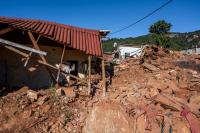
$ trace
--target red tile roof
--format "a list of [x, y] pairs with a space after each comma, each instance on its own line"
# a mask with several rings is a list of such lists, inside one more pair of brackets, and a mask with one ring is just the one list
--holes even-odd
[[79, 50], [91, 55], [98, 56], [102, 56], [102, 52], [100, 40], [100, 31], [81, 28], [62, 24], [54, 23], [56, 22], [51, 22], [40, 20], [24, 19], [20, 18], [0, 17], [0, 23], [4, 23], [7, 24], [11, 27], [24, 30], [28, 30], [41, 35], [50, 39], [58, 42], [69, 47]]

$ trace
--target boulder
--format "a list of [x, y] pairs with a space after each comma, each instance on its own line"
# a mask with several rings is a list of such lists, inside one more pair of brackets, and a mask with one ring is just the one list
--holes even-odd
[[134, 131], [133, 128], [133, 121], [126, 112], [123, 106], [118, 103], [116, 103], [109, 101], [104, 101], [100, 103], [99, 103], [94, 107], [93, 108], [87, 117], [85, 121], [85, 124], [83, 128], [83, 133], [131, 133]]

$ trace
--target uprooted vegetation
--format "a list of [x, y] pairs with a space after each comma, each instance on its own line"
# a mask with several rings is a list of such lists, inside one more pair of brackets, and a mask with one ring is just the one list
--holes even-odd
[[102, 97], [102, 90], [98, 89], [93, 97], [83, 95], [84, 89], [80, 91], [73, 88], [56, 88], [52, 87], [51, 89], [35, 91], [30, 90], [28, 87], [24, 87], [15, 92], [7, 93], [9, 94], [0, 97], [0, 132], [61, 132], [90, 132], [94, 133], [105, 132], [113, 133], [120, 132], [143, 133], [149, 132], [154, 133], [166, 132], [189, 133], [198, 133], [200, 130], [199, 128], [200, 122], [200, 60], [199, 55], [185, 55], [178, 52], [171, 51], [157, 47], [152, 46], [144, 49], [144, 52], [142, 56], [138, 58], [128, 58], [114, 68], [115, 74], [112, 80], [112, 85], [108, 85], [108, 90], [106, 97]]

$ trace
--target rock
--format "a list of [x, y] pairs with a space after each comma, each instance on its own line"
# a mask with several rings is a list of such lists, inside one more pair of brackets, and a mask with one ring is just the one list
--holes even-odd
[[28, 90], [27, 93], [28, 98], [32, 101], [32, 102], [37, 100], [38, 98], [38, 93], [32, 90]]
[[174, 124], [175, 123], [173, 127], [173, 130], [178, 133], [191, 133], [189, 125], [184, 121], [180, 121], [176, 120], [175, 120]]
[[74, 89], [71, 87], [67, 87], [69, 88], [64, 88], [63, 90], [66, 96], [70, 98], [75, 98], [77, 95], [75, 91], [74, 93]]
[[80, 112], [80, 122], [84, 122], [87, 116], [87, 113], [85, 112]]
[[194, 95], [190, 97], [190, 103], [199, 104], [200, 102], [200, 94], [196, 94], [198, 95]]
[[63, 96], [65, 94], [62, 88], [58, 88], [60, 89], [56, 89], [56, 95], [59, 96]]
[[166, 109], [170, 109], [175, 111], [179, 111], [182, 110], [182, 107], [178, 104], [171, 100], [175, 98], [175, 97], [168, 96], [164, 95], [157, 95], [156, 98], [154, 98], [155, 101], [159, 103]]
[[134, 131], [133, 128], [133, 122], [128, 115], [125, 110], [123, 106], [118, 103], [110, 102], [105, 102], [105, 101], [98, 104], [94, 107], [93, 108], [86, 119], [85, 124], [83, 128], [83, 133], [131, 133]]
[[27, 118], [31, 117], [32, 113], [33, 113], [32, 110], [27, 110], [29, 111], [24, 111], [22, 115], [22, 118], [26, 119]]
[[177, 75], [177, 71], [176, 70], [173, 70], [169, 71], [169, 74], [174, 77], [178, 76]]
[[70, 122], [68, 123], [67, 124], [67, 130], [68, 132], [72, 132], [73, 128], [73, 124]]
[[47, 113], [51, 108], [51, 106], [49, 105], [43, 105], [41, 109], [41, 110], [43, 113]]
[[127, 97], [127, 101], [131, 103], [133, 103], [137, 102], [137, 100], [134, 96], [130, 95]]
[[37, 103], [38, 105], [42, 105], [47, 101], [49, 97], [48, 96], [44, 96], [40, 98], [39, 98]]
[[145, 62], [145, 63], [142, 64], [142, 66], [150, 70], [151, 71], [157, 71], [161, 70], [157, 67], [151, 64]]

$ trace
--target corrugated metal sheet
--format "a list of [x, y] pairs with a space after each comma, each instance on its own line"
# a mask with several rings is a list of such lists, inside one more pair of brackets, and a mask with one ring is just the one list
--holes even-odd
[[18, 18], [0, 17], [0, 23], [5, 23], [12, 27], [19, 29], [25, 30], [29, 30], [33, 32], [37, 33], [41, 35], [49, 38], [62, 44], [67, 45], [67, 46], [75, 49], [80, 50], [88, 54], [96, 56], [102, 56], [102, 51], [100, 43], [100, 32], [97, 30], [93, 30], [76, 27], [57, 23], [39, 20], [35, 20]]

